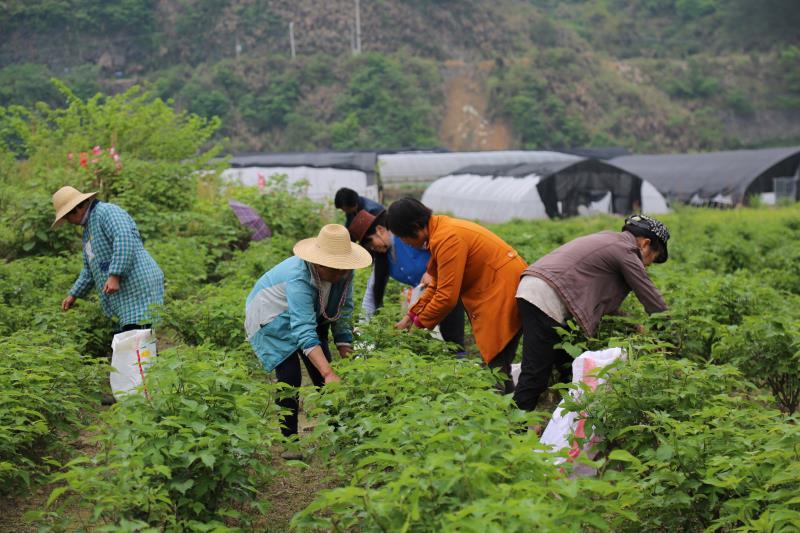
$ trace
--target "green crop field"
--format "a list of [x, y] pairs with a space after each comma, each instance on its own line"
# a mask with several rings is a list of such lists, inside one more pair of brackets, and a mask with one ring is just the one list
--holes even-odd
[[[217, 124], [183, 114], [137, 91], [86, 102], [69, 95], [69, 108], [16, 110], [0, 149], [0, 409], [0, 529], [67, 531], [330, 531], [645, 531], [796, 531], [800, 526], [800, 432], [796, 419], [800, 390], [800, 213], [798, 206], [720, 211], [684, 208], [662, 218], [672, 231], [669, 262], [649, 269], [671, 310], [648, 318], [632, 296], [624, 305], [625, 316], [605, 318], [596, 339], [566, 331], [564, 343], [570, 351], [623, 346], [629, 359], [608, 371], [608, 385], [569, 402], [602, 437], [592, 477], [572, 476], [572, 463], [554, 464], [557, 455], [544, 449], [528, 426], [546, 419], [548, 412], [525, 414], [492, 388], [496, 377], [471, 359], [458, 360], [425, 333], [393, 330], [400, 303], [392, 301], [370, 324], [358, 326], [357, 357], [333, 362], [343, 382], [303, 393], [305, 462], [312, 467], [279, 459], [285, 442], [279, 429], [278, 384], [261, 368], [243, 334], [244, 300], [257, 277], [290, 254], [295, 240], [315, 235], [322, 224], [336, 219], [329, 207], [298, 198], [278, 180], [264, 193], [221, 185], [209, 161], [217, 152], [208, 142]], [[166, 296], [158, 327], [159, 355], [148, 376], [149, 397], [134, 395], [100, 409], [99, 395], [107, 390], [112, 323], [103, 316], [95, 295], [64, 314], [59, 305], [80, 270], [80, 233], [72, 225], [52, 232], [51, 193], [67, 182], [126, 208], [136, 220], [148, 249], [166, 273]], [[514, 222], [492, 227], [530, 262], [575, 236], [622, 226], [622, 219], [607, 216], [556, 221]], [[226, 204], [231, 197], [254, 206], [275, 232], [274, 238], [253, 244]], [[84, 168], [67, 157], [94, 147], [116, 147], [123, 167], [96, 165]], [[358, 274], [357, 301], [368, 273]]]

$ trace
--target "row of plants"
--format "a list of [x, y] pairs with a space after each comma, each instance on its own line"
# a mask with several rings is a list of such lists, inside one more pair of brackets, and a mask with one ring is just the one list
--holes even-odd
[[79, 525], [86, 528], [106, 527], [115, 530], [207, 531], [242, 525], [267, 510], [269, 503], [254, 498], [275, 473], [271, 455], [283, 439], [279, 427], [280, 409], [275, 402], [277, 385], [269, 382], [250, 354], [244, 351], [221, 351], [217, 346], [205, 345], [200, 347], [183, 347], [162, 351], [147, 373], [146, 393], [127, 396], [109, 409], [92, 428], [98, 448], [93, 455], [81, 455], [68, 462], [52, 480], [57, 485], [48, 498], [49, 511], [30, 514], [30, 518], [53, 527], [71, 529]]
[[[282, 441], [275, 388], [250, 352], [242, 330], [244, 298], [257, 277], [290, 253], [293, 242], [316, 232], [327, 208], [296, 196], [283, 180], [270, 181], [262, 194], [219, 182], [213, 158], [219, 149], [208, 143], [219, 123], [176, 111], [152, 94], [135, 89], [113, 97], [98, 96], [84, 101], [63, 86], [59, 87], [69, 104], [66, 108], [13, 109], [6, 112], [0, 152], [0, 252], [0, 330], [5, 359], [0, 368], [0, 492], [21, 499], [43, 485], [53, 490], [45, 506], [27, 516], [44, 528], [59, 530], [76, 528], [202, 530], [244, 526], [269, 507], [255, 496], [273, 476], [273, 451]], [[107, 410], [98, 410], [101, 392], [107, 392], [113, 322], [104, 316], [93, 293], [65, 314], [59, 305], [81, 269], [80, 229], [67, 225], [52, 232], [51, 192], [65, 184], [99, 192], [99, 199], [119, 204], [134, 217], [148, 249], [165, 273], [166, 302], [157, 329], [160, 355], [147, 379], [148, 395], [127, 397]], [[275, 233], [275, 238], [249, 247], [249, 234], [227, 206], [231, 197], [256, 207]]]
[[[795, 419], [772, 407], [769, 390], [757, 387], [732, 364], [692, 362], [674, 353], [674, 347], [651, 334], [618, 336], [631, 321], [616, 321], [602, 341], [573, 339], [577, 354], [591, 344], [624, 346], [628, 357], [624, 363], [612, 366], [601, 374], [610, 384], [593, 392], [585, 386], [579, 399], [567, 395], [566, 409], [578, 411], [601, 439], [594, 461], [554, 465], [556, 457], [566, 458], [566, 450], [555, 455], [543, 449], [529, 426], [547, 419], [545, 413], [525, 414], [515, 409], [510, 399], [492, 392], [493, 375], [473, 361], [457, 360], [423, 334], [411, 336], [393, 332], [388, 317], [381, 316], [361, 332], [361, 340], [372, 350], [336, 366], [343, 380], [340, 386], [310, 393], [306, 402], [317, 416], [316, 443], [351, 480], [346, 486], [321, 492], [312, 504], [293, 518], [297, 530], [526, 531], [533, 525], [546, 530], [693, 530], [790, 531], [800, 523], [800, 471], [796, 467], [800, 452], [800, 432]], [[596, 477], [583, 477], [571, 468], [582, 463], [598, 471]]]

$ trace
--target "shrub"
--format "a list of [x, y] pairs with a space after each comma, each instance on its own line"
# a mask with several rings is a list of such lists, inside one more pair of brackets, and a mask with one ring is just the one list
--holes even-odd
[[725, 335], [715, 348], [715, 353], [719, 359], [736, 365], [751, 380], [758, 385], [770, 389], [782, 410], [792, 414], [800, 403], [800, 329], [793, 320], [780, 317], [778, 313], [745, 318], [742, 324], [728, 327]]
[[787, 468], [796, 461], [800, 442], [800, 430], [777, 413], [747, 399], [742, 393], [747, 391], [747, 385], [739, 371], [728, 365], [701, 367], [684, 360], [674, 361], [655, 356], [645, 356], [601, 371], [610, 381], [594, 393], [587, 389], [578, 401], [570, 400], [565, 408], [582, 412], [597, 434], [604, 438], [597, 448], [607, 454], [610, 461], [602, 476], [609, 481], [633, 481], [642, 497], [634, 509], [640, 521], [635, 528], [647, 530], [660, 529], [674, 530], [756, 528], [759, 522], [781, 530], [798, 519], [800, 509], [791, 497], [800, 487], [800, 476], [793, 472], [787, 475]]
[[11, 492], [30, 485], [31, 477], [42, 473], [59, 464], [57, 459], [64, 459], [67, 444], [66, 437], [74, 436], [84, 423], [86, 410], [99, 401], [99, 366], [95, 361], [80, 354], [73, 346], [38, 331], [27, 329], [0, 339], [0, 350], [4, 354], [0, 364], [0, 492]]
[[128, 395], [105, 414], [97, 438], [102, 450], [94, 458], [80, 457], [70, 462], [56, 480], [65, 484], [53, 490], [49, 499], [51, 503], [64, 496], [64, 509], [76, 504], [92, 510], [84, 516], [88, 524], [113, 528], [154, 527], [168, 531], [205, 531], [223, 526], [222, 520], [240, 517], [234, 505], [249, 505], [262, 509], [266, 506], [252, 501], [260, 485], [270, 478], [272, 470], [268, 463], [270, 446], [280, 439], [278, 408], [274, 402], [274, 387], [252, 372], [255, 368], [240, 357], [206, 347], [197, 349], [183, 348], [162, 352], [147, 374], [145, 394]]

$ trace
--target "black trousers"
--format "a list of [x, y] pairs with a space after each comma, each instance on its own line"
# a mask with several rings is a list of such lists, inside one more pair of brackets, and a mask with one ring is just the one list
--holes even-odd
[[124, 326], [117, 332], [125, 332], [133, 330], [142, 329], [150, 329], [152, 328], [152, 324], [128, 324]]
[[[300, 361], [304, 364], [314, 386], [319, 387], [324, 386], [324, 379], [308, 357], [301, 350], [297, 350], [275, 368], [277, 380], [296, 388], [300, 387], [302, 380]], [[277, 404], [291, 412], [283, 420], [282, 434], [287, 437], [298, 434], [299, 393], [295, 391], [278, 399]], [[328, 343], [328, 331], [331, 323], [325, 323], [317, 325], [317, 333], [326, 359], [330, 362], [332, 358]]]
[[511, 376], [511, 365], [515, 357], [521, 333], [517, 333], [509, 342], [488, 364], [488, 368], [498, 368], [506, 374], [506, 379], [502, 385], [498, 387], [503, 394], [509, 394], [514, 392], [514, 385]]
[[523, 328], [523, 350], [521, 371], [514, 395], [514, 399], [518, 407], [523, 410], [530, 411], [535, 409], [540, 396], [548, 387], [550, 377], [554, 366], [559, 371], [561, 383], [567, 383], [572, 380], [572, 371], [571, 367], [573, 359], [563, 350], [553, 347], [562, 340], [555, 329], [561, 325], [531, 303], [521, 298], [517, 298], [517, 304]]
[[447, 342], [454, 343], [458, 345], [457, 353], [462, 354], [464, 353], [465, 336], [464, 332], [465, 328], [465, 310], [460, 298], [455, 308], [439, 323], [440, 331], [443, 339]]

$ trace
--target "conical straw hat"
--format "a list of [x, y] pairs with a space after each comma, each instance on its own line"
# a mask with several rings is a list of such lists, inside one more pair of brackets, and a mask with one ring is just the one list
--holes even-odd
[[297, 242], [293, 249], [294, 254], [306, 261], [328, 267], [345, 270], [349, 270], [367, 267], [372, 263], [372, 258], [369, 252], [359, 245], [351, 242], [349, 232], [344, 226], [337, 224], [329, 224], [322, 228], [317, 237], [305, 239]]
[[63, 218], [75, 207], [85, 200], [96, 196], [99, 192], [83, 193], [70, 186], [64, 186], [54, 193], [52, 197], [53, 206], [56, 213], [54, 222], [50, 228], [56, 228], [64, 222]]

